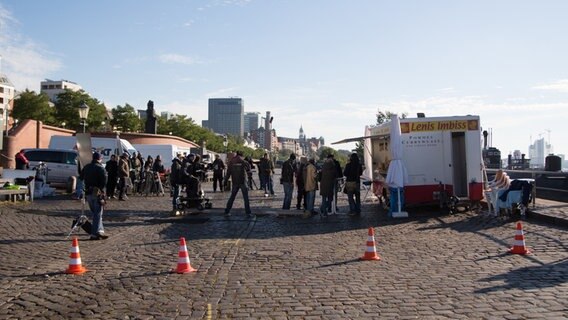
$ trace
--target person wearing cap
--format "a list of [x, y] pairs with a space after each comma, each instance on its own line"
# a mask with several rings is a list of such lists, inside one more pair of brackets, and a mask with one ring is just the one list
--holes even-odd
[[213, 192], [216, 192], [217, 188], [217, 185], [219, 185], [219, 189], [222, 193], [223, 189], [223, 174], [225, 169], [225, 165], [218, 154], [215, 154], [215, 159], [212, 164], [213, 176]]
[[127, 153], [123, 153], [120, 158], [118, 164], [119, 189], [119, 200], [122, 201], [126, 201], [127, 197], [126, 195], [127, 181], [126, 179], [129, 179], [130, 168], [129, 163], [129, 158]]
[[105, 169], [102, 164], [102, 157], [100, 153], [95, 152], [92, 157], [92, 161], [83, 168], [81, 172], [81, 178], [85, 184], [85, 190], [86, 200], [92, 214], [92, 223], [90, 240], [101, 240], [109, 237], [105, 234], [102, 220], [104, 199], [105, 199], [105, 194], [104, 190], [107, 182], [107, 175]]
[[224, 179], [225, 185], [229, 178], [230, 178], [232, 182], [231, 190], [231, 194], [227, 202], [225, 210], [225, 216], [231, 216], [230, 212], [237, 193], [240, 189], [243, 195], [245, 210], [246, 214], [250, 217], [254, 217], [251, 211], [249, 201], [248, 192], [248, 188], [246, 182], [247, 176], [250, 170], [250, 167], [247, 161], [244, 160], [242, 151], [237, 151], [236, 155], [230, 161], [228, 165], [227, 173]]

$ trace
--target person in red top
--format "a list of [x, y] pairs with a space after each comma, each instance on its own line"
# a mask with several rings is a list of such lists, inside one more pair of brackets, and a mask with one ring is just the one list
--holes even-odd
[[27, 158], [26, 158], [24, 154], [24, 150], [23, 149], [15, 155], [16, 165], [16, 169], [18, 170], [22, 170], [29, 169], [29, 162]]

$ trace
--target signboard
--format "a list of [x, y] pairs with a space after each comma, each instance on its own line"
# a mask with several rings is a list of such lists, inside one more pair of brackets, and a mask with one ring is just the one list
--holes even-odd
[[479, 125], [478, 120], [444, 120], [442, 121], [429, 121], [411, 122], [407, 122], [401, 123], [401, 132], [402, 134], [414, 132], [447, 131], [458, 131], [479, 130]]

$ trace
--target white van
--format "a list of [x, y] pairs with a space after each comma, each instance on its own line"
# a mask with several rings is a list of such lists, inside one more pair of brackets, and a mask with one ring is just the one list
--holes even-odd
[[[91, 144], [93, 151], [99, 152], [103, 157], [103, 163], [109, 160], [112, 154], [120, 154], [123, 152], [127, 152], [131, 156], [136, 150], [127, 140], [123, 139], [109, 138], [91, 137]], [[52, 136], [49, 144], [49, 148], [58, 149], [76, 150], [77, 139], [76, 136]]]
[[78, 154], [75, 150], [63, 149], [24, 149], [24, 155], [29, 161], [30, 169], [36, 166], [41, 162], [46, 164], [48, 171], [46, 179], [48, 183], [67, 183], [70, 177], [78, 175], [77, 160]]
[[157, 155], [160, 155], [163, 165], [166, 170], [170, 169], [172, 162], [172, 158], [176, 157], [177, 153], [190, 153], [190, 148], [186, 147], [182, 147], [174, 145], [158, 144], [135, 144], [134, 146], [138, 152], [140, 152], [145, 159], [148, 155], [155, 159]]

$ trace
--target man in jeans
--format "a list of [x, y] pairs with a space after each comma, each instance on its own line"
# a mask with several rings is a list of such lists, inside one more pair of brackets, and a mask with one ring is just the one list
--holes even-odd
[[250, 170], [249, 163], [243, 159], [243, 155], [242, 151], [237, 151], [236, 156], [231, 159], [228, 165], [227, 173], [225, 176], [224, 183], [226, 186], [228, 178], [230, 178], [232, 182], [231, 189], [231, 194], [226, 205], [225, 212], [225, 216], [231, 216], [230, 212], [237, 193], [240, 189], [243, 195], [246, 215], [250, 217], [254, 217], [251, 211], [249, 201], [248, 192], [248, 188], [246, 183], [247, 175]]
[[85, 192], [88, 205], [92, 214], [92, 223], [90, 240], [97, 240], [106, 239], [109, 237], [104, 234], [104, 229], [102, 220], [104, 200], [104, 191], [107, 181], [107, 177], [106, 172], [102, 164], [102, 155], [95, 151], [92, 158], [92, 162], [86, 165], [81, 172], [81, 178], [84, 182], [86, 188]]
[[284, 192], [284, 196], [283, 205], [282, 209], [289, 210], [290, 208], [293, 195], [294, 183], [294, 176], [296, 169], [296, 165], [295, 161], [296, 157], [294, 153], [291, 153], [289, 159], [285, 161], [282, 165], [281, 181], [283, 186]]
[[303, 171], [304, 186], [306, 202], [306, 208], [303, 215], [303, 218], [308, 218], [318, 213], [314, 210], [315, 196], [316, 191], [318, 188], [317, 173], [317, 169], [315, 165], [315, 160], [310, 157], [309, 161], [304, 168]]

